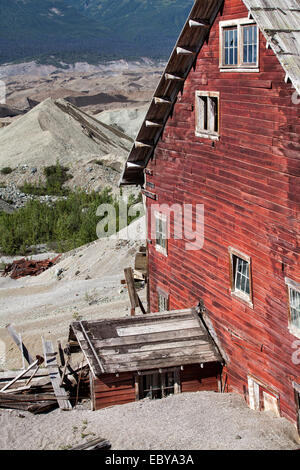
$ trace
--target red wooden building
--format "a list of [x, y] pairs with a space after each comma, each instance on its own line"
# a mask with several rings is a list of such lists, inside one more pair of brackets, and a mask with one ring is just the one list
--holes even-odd
[[[148, 216], [149, 308], [151, 312], [189, 308], [201, 303], [205, 318], [215, 331], [218, 344], [227, 363], [222, 376], [227, 390], [242, 393], [253, 409], [270, 409], [299, 425], [300, 387], [300, 345], [299, 186], [300, 164], [300, 0], [197, 0], [193, 7], [156, 90], [148, 112], [126, 164], [121, 184], [138, 184], [143, 186]], [[178, 240], [174, 235], [178, 227], [177, 219], [169, 209], [174, 203], [181, 207], [188, 204], [204, 206], [204, 244], [197, 250], [187, 250], [187, 235]], [[153, 211], [156, 220], [154, 230], [150, 226]], [[191, 219], [195, 230], [195, 210]]]

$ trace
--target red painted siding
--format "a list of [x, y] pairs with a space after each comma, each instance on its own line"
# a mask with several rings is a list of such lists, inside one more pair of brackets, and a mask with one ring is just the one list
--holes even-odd
[[[120, 373], [119, 378], [114, 374], [106, 374], [96, 379], [92, 378], [91, 394], [92, 394], [94, 409], [97, 410], [111, 406], [129, 403], [135, 401], [135, 379], [133, 373]], [[207, 363], [201, 369], [200, 364], [184, 366], [184, 369], [180, 372], [181, 392], [212, 391], [218, 391], [221, 369], [220, 363]]]
[[220, 364], [216, 363], [208, 363], [203, 365], [202, 369], [199, 364], [195, 365], [184, 366], [184, 369], [180, 372], [181, 390], [182, 393], [189, 392], [208, 391], [212, 391], [219, 392], [219, 384], [221, 369]]
[[[156, 252], [154, 243], [149, 244], [150, 311], [157, 311], [157, 286], [162, 288], [170, 294], [170, 310], [195, 306], [202, 298], [220, 341], [230, 360], [228, 364], [228, 382], [231, 390], [244, 394], [247, 387], [247, 375], [252, 374], [278, 392], [282, 415], [296, 422], [296, 410], [292, 380], [300, 382], [299, 366], [292, 363], [293, 344], [296, 339], [288, 330], [288, 302], [285, 276], [300, 283], [299, 246], [299, 219], [300, 195], [299, 186], [300, 164], [300, 106], [292, 104], [293, 86], [284, 83], [285, 73], [271, 49], [267, 49], [264, 37], [260, 33], [260, 73], [219, 72], [219, 21], [247, 17], [248, 12], [241, 0], [226, 0], [222, 16], [220, 14], [211, 31], [209, 39], [198, 56], [196, 69], [191, 72], [185, 83], [183, 95], [179, 99], [157, 147], [154, 160], [148, 165], [154, 174], [146, 179], [155, 185], [158, 202], [147, 199], [148, 211], [153, 203], [205, 204], [205, 244], [201, 251], [185, 251], [185, 240], [168, 240], [168, 258]], [[216, 91], [220, 93], [220, 142], [195, 137], [195, 116], [194, 107], [196, 90]], [[228, 247], [236, 248], [251, 257], [253, 288], [253, 309], [231, 295]]]
[[93, 384], [92, 391], [94, 399], [94, 409], [96, 410], [115, 405], [119, 405], [129, 403], [135, 401], [135, 385], [133, 373], [120, 373], [119, 378], [114, 374], [107, 374], [93, 380]]

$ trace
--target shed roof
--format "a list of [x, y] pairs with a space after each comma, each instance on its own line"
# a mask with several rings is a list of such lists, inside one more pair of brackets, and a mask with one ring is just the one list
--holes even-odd
[[166, 312], [118, 319], [75, 322], [71, 324], [71, 328], [95, 376], [105, 374], [134, 371], [140, 371], [179, 366], [187, 364], [197, 364], [222, 360], [217, 348], [207, 329], [194, 309]]
[[[223, 0], [196, 0], [177, 42], [151, 101], [147, 114], [132, 148], [126, 163], [120, 185], [144, 184], [144, 170], [154, 153], [155, 148], [162, 134], [164, 128], [172, 112], [179, 92], [183, 89], [184, 83], [191, 69], [196, 63], [197, 56], [209, 34], [210, 29], [214, 22], [218, 13], [222, 9]], [[297, 91], [300, 95], [300, 0], [243, 0], [251, 16], [255, 20], [270, 46], [273, 50], [286, 73], [286, 80], [290, 80]]]

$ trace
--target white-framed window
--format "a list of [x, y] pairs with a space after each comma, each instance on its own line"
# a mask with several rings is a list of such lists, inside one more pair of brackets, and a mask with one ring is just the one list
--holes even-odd
[[158, 290], [158, 311], [161, 312], [165, 312], [169, 310], [169, 296], [165, 293], [161, 292], [163, 291]]
[[180, 372], [179, 368], [171, 368], [169, 369], [163, 369], [159, 371], [154, 371], [142, 372], [138, 375], [136, 375], [136, 399], [141, 400], [145, 398], [155, 399], [159, 399], [167, 397], [168, 395], [180, 393]]
[[155, 242], [156, 250], [163, 254], [167, 257], [168, 237], [168, 220], [166, 215], [158, 212], [155, 212]]
[[250, 408], [257, 411], [264, 411], [271, 412], [280, 418], [280, 398], [278, 393], [270, 388], [257, 379], [248, 374], [248, 384], [249, 404]]
[[223, 21], [220, 22], [220, 65], [221, 71], [233, 71], [248, 72], [254, 71], [258, 72], [259, 62], [259, 30], [255, 22], [247, 18], [235, 20]]
[[251, 271], [251, 258], [248, 256], [233, 248], [229, 248], [230, 260], [231, 287], [231, 291], [233, 295], [247, 302], [250, 307], [253, 308], [253, 303]]
[[202, 137], [217, 140], [219, 139], [219, 99], [220, 95], [219, 92], [197, 91], [195, 93], [195, 135], [198, 137]]
[[300, 338], [300, 284], [286, 277], [285, 281], [288, 289], [289, 309], [289, 328], [292, 334]]

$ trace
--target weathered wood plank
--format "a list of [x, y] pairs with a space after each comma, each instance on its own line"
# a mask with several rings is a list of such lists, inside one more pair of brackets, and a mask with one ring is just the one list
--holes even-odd
[[33, 363], [34, 361], [34, 359], [32, 358], [23, 342], [21, 341], [20, 340], [19, 336], [11, 325], [7, 325], [6, 328], [8, 332], [14, 341], [29, 365]]
[[109, 441], [105, 439], [101, 438], [97, 438], [90, 441], [80, 445], [76, 446], [69, 450], [72, 450], [70, 451], [90, 450], [108, 450], [112, 447]]
[[46, 366], [48, 370], [51, 381], [56, 398], [60, 408], [63, 410], [71, 410], [72, 406], [68, 398], [68, 395], [64, 388], [60, 385], [61, 379], [57, 362], [56, 356], [52, 342], [48, 340], [44, 340], [42, 337], [43, 348]]

